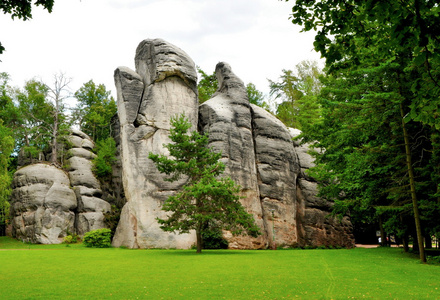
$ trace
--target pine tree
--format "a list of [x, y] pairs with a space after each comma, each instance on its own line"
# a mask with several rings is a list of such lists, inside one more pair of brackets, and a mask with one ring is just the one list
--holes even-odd
[[220, 228], [230, 231], [234, 236], [245, 233], [255, 237], [260, 234], [259, 229], [256, 225], [252, 215], [246, 212], [239, 200], [239, 186], [229, 177], [218, 178], [224, 171], [225, 167], [223, 163], [219, 161], [222, 153], [215, 153], [208, 145], [208, 135], [202, 135], [195, 131], [187, 135], [191, 125], [184, 115], [171, 118], [170, 138], [173, 143], [163, 145], [169, 150], [170, 156], [158, 155], [149, 152], [149, 158], [153, 161], [160, 172], [170, 176], [164, 180], [172, 182], [178, 180], [183, 174], [189, 178], [182, 190], [169, 198], [161, 208], [165, 211], [170, 212], [168, 219], [157, 219], [163, 230], [172, 232], [187, 233], [191, 230], [195, 230], [197, 239], [197, 253], [201, 253], [202, 245], [202, 233], [206, 228], [207, 223], [214, 223]]

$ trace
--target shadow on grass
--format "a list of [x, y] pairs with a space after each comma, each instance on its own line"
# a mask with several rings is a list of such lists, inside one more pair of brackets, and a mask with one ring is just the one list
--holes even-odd
[[202, 250], [202, 253], [196, 253], [196, 250], [191, 250], [161, 249], [146, 249], [146, 251], [150, 251], [152, 252], [157, 251], [161, 254], [165, 255], [180, 256], [217, 256], [238, 255], [252, 255], [256, 254], [259, 250]]

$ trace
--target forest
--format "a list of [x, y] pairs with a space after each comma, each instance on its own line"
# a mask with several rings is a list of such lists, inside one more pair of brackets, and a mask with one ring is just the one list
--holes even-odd
[[[361, 231], [371, 226], [380, 232], [382, 242], [393, 236], [408, 250], [410, 245], [419, 253], [421, 261], [426, 261], [424, 248], [431, 248], [440, 234], [440, 54], [440, 8], [436, 1], [407, 0], [397, 1], [320, 1], [298, 0], [292, 3], [291, 23], [302, 26], [303, 31], [316, 31], [314, 46], [325, 60], [325, 66], [322, 70], [316, 62], [303, 61], [292, 70], [282, 70], [280, 77], [269, 81], [270, 95], [263, 95], [252, 83], [246, 84], [250, 102], [269, 110], [289, 127], [299, 128], [303, 133], [297, 138], [313, 146], [316, 165], [309, 173], [320, 183], [320, 195], [334, 202], [334, 215], [349, 214], [355, 229]], [[69, 79], [65, 74], [55, 74], [51, 84], [31, 79], [22, 88], [10, 87], [8, 74], [0, 73], [0, 226], [2, 235], [8, 222], [11, 178], [19, 163], [18, 156], [33, 160], [46, 160], [62, 166], [62, 150], [59, 146], [71, 126], [75, 126], [93, 138], [97, 145], [96, 173], [103, 177], [109, 174], [116, 144], [111, 136], [112, 118], [116, 112], [116, 103], [104, 85], [94, 83], [92, 79], [72, 95], [68, 91]], [[202, 104], [216, 91], [215, 77], [199, 69], [199, 99]], [[66, 98], [74, 96], [76, 107], [66, 107]]]

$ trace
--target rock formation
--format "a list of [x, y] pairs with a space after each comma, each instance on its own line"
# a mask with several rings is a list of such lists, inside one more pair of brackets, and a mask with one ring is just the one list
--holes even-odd
[[70, 187], [70, 182], [67, 174], [62, 170], [47, 164], [40, 163], [27, 166], [20, 169], [15, 173], [13, 183], [13, 189], [11, 201], [12, 233], [14, 237], [27, 242], [49, 244], [61, 242], [60, 238], [66, 235], [66, 232], [74, 232], [75, 213], [74, 212], [77, 206], [77, 200], [74, 192]]
[[72, 147], [68, 150], [67, 157], [67, 168], [71, 185], [75, 193], [78, 205], [77, 208], [76, 233], [81, 236], [88, 231], [106, 227], [104, 221], [104, 213], [108, 213], [111, 208], [110, 204], [101, 198], [102, 192], [100, 184], [92, 171], [92, 161], [96, 156], [92, 151], [94, 144], [90, 137], [78, 130], [73, 130], [68, 139]]
[[68, 172], [47, 163], [32, 164], [21, 168], [14, 174], [13, 189], [11, 199], [12, 235], [21, 240], [36, 243], [50, 244], [61, 243], [64, 236], [75, 233], [81, 236], [88, 231], [106, 227], [104, 220], [104, 213], [110, 211], [110, 204], [100, 198], [101, 194], [100, 184], [93, 174], [91, 160], [96, 156], [91, 151], [94, 146], [93, 141], [81, 131], [73, 130], [68, 139], [71, 146], [67, 155], [66, 168]]
[[[318, 184], [312, 177], [308, 176], [306, 171], [310, 168], [314, 166], [313, 157], [308, 153], [310, 150], [310, 144], [301, 144], [298, 142], [294, 142], [295, 147], [295, 151], [298, 157], [299, 166], [301, 167], [297, 182], [297, 210], [298, 244], [305, 246], [340, 246], [349, 248], [354, 246], [354, 238], [352, 232], [352, 226], [349, 219], [346, 215], [340, 220], [336, 217], [330, 216], [333, 203], [317, 196], [318, 194]], [[299, 130], [290, 128], [290, 132], [293, 138], [297, 137], [301, 133]], [[321, 151], [318, 149], [312, 149], [315, 151]]]
[[[265, 228], [263, 217], [263, 213], [259, 195], [259, 187], [257, 177], [257, 169], [252, 128], [252, 118], [249, 101], [247, 97], [246, 89], [242, 81], [232, 73], [231, 69], [226, 63], [218, 63], [216, 71], [219, 88], [212, 98], [201, 105], [199, 109], [199, 127], [203, 133], [209, 133], [209, 145], [214, 151], [222, 153], [222, 160], [226, 166], [225, 175], [229, 175], [235, 182], [241, 186], [243, 199], [241, 201], [243, 205], [249, 213], [253, 214], [257, 224], [261, 228]], [[266, 248], [267, 235], [264, 234], [258, 238], [242, 237], [228, 237], [231, 247], [238, 248]]]
[[329, 215], [332, 203], [317, 197], [316, 182], [303, 172], [313, 164], [313, 159], [307, 152], [307, 146], [300, 145], [292, 141], [293, 135], [285, 125], [265, 110], [249, 103], [245, 86], [226, 63], [219, 63], [216, 68], [219, 89], [212, 98], [198, 107], [194, 63], [182, 50], [161, 40], [144, 40], [137, 48], [135, 61], [136, 72], [124, 67], [115, 70], [115, 80], [117, 91], [123, 183], [127, 202], [123, 209], [113, 245], [140, 248], [160, 247], [167, 248], [187, 248], [196, 242], [193, 234], [179, 236], [163, 232], [156, 221], [157, 217], [164, 217], [161, 206], [168, 196], [184, 184], [184, 180], [174, 183], [165, 182], [153, 163], [147, 159], [148, 153], [166, 154], [163, 144], [168, 142], [170, 117], [184, 112], [196, 129], [209, 135], [210, 147], [222, 153], [222, 160], [226, 166], [225, 174], [241, 186], [242, 204], [254, 217], [263, 234], [258, 239], [245, 236], [233, 237], [227, 232], [223, 232], [231, 248], [257, 249], [276, 246], [339, 246], [352, 247], [354, 242], [349, 220], [346, 216], [341, 222]]
[[115, 83], [117, 88], [118, 112], [120, 127], [120, 140], [122, 167], [122, 179], [127, 202], [122, 209], [121, 216], [113, 241], [114, 246], [126, 246], [132, 248], [189, 248], [195, 241], [194, 233], [181, 235], [166, 233], [159, 228], [156, 218], [165, 216], [160, 207], [166, 199], [183, 184], [184, 180], [172, 183], [164, 181], [164, 176], [158, 172], [153, 162], [148, 159], [149, 152], [166, 155], [167, 151], [162, 145], [169, 142], [170, 117], [184, 113], [193, 125], [193, 130], [197, 129], [198, 109], [195, 65], [187, 54], [177, 47], [159, 39], [142, 41], [137, 48], [135, 59], [136, 72], [125, 67], [118, 67], [115, 72]]

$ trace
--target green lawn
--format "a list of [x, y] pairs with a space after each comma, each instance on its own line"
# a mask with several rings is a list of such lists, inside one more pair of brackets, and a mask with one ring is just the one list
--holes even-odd
[[90, 249], [77, 244], [69, 247], [62, 245], [46, 246], [17, 243], [1, 236], [0, 241], [0, 249], [0, 280], [1, 284], [0, 299], [184, 299], [357, 299], [361, 298], [382, 299], [440, 299], [440, 265], [421, 265], [416, 257], [403, 253], [401, 249], [391, 248], [336, 250], [301, 250], [253, 251], [211, 250], [197, 256], [194, 250], [132, 250], [115, 248], [105, 249]]

